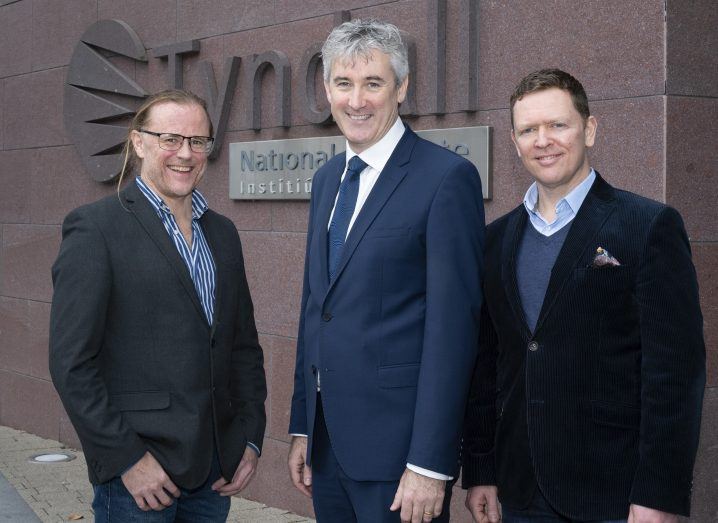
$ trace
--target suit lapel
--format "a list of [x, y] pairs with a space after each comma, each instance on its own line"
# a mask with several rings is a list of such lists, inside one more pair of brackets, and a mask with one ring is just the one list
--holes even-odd
[[592, 241], [615, 208], [614, 192], [612, 187], [608, 184], [596, 172], [596, 178], [578, 213], [570, 225], [570, 229], [552, 270], [542, 307], [536, 326], [535, 332], [538, 332], [560, 293], [567, 279], [570, 278], [579, 260], [586, 249], [593, 245]]
[[516, 260], [518, 249], [527, 221], [527, 214], [523, 206], [512, 214], [507, 224], [502, 244], [501, 267], [502, 280], [509, 304], [517, 320], [517, 324], [521, 325], [524, 336], [527, 340], [530, 336], [530, 331], [527, 324], [518, 288], [516, 265]]
[[122, 193], [128, 209], [132, 212], [140, 224], [155, 244], [174, 270], [198, 312], [206, 322], [206, 317], [198, 297], [197, 292], [186, 265], [169, 236], [160, 218], [133, 181]]
[[410, 159], [412, 151], [418, 136], [406, 126], [405, 132], [389, 160], [382, 171], [351, 228], [342, 252], [342, 256], [336, 273], [335, 282], [337, 281], [346, 265], [369, 227], [385, 204], [395, 189], [407, 174], [407, 164]]

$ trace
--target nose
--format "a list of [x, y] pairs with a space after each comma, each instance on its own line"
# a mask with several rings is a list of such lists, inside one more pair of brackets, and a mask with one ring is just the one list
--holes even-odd
[[536, 147], [543, 148], [547, 146], [551, 143], [551, 139], [549, 131], [547, 130], [545, 126], [540, 126], [537, 133], [535, 145]]
[[351, 109], [356, 110], [360, 109], [365, 106], [365, 101], [362, 89], [358, 85], [352, 89], [350, 94], [349, 101], [349, 105]]
[[185, 137], [182, 142], [181, 146], [176, 152], [176, 156], [182, 158], [192, 158], [192, 152], [190, 146], [189, 138]]

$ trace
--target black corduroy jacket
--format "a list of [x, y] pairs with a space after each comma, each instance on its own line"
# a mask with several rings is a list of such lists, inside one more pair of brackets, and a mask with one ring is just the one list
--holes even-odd
[[[523, 204], [488, 227], [485, 256], [484, 303], [477, 360], [465, 424], [463, 452], [463, 486], [497, 485], [502, 504], [519, 510], [529, 504], [537, 485], [555, 510], [576, 520], [624, 519], [632, 503], [683, 515], [689, 514], [693, 467], [698, 441], [705, 374], [705, 351], [696, 277], [688, 240], [680, 215], [670, 207], [612, 187], [598, 176], [577, 214], [553, 268], [535, 332], [526, 326], [516, 278], [516, 256], [527, 219]], [[599, 247], [608, 250], [621, 265], [595, 268], [593, 261]]]

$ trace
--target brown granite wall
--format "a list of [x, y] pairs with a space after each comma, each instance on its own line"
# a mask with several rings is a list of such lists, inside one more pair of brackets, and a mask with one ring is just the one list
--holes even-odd
[[[461, 36], [469, 0], [447, 0], [446, 114], [409, 119], [415, 129], [483, 125], [493, 127], [493, 200], [487, 203], [487, 219], [494, 219], [518, 204], [529, 181], [509, 141], [508, 97], [515, 83], [528, 71], [554, 65], [570, 71], [584, 83], [600, 127], [592, 163], [611, 183], [672, 204], [682, 212], [692, 243], [701, 289], [709, 369], [703, 433], [696, 477], [693, 521], [718, 520], [716, 468], [718, 461], [715, 426], [718, 419], [718, 215], [716, 211], [718, 162], [713, 131], [718, 116], [718, 14], [713, 1], [611, 0], [600, 2], [566, 0], [501, 2], [485, 0], [479, 3], [479, 111], [463, 112], [468, 80]], [[111, 192], [113, 187], [91, 181], [63, 123], [63, 88], [72, 52], [82, 32], [98, 19], [118, 18], [132, 26], [148, 50], [192, 38], [201, 40], [201, 54], [184, 59], [184, 85], [203, 93], [198, 61], [210, 60], [218, 78], [226, 56], [243, 57], [273, 49], [285, 52], [291, 64], [293, 86], [300, 83], [299, 63], [307, 46], [326, 37], [338, 9], [351, 10], [351, 17], [381, 17], [410, 32], [417, 42], [418, 70], [413, 72], [420, 115], [430, 112], [434, 89], [435, 42], [428, 29], [438, 0], [273, 0], [199, 2], [190, 0], [32, 0], [0, 1], [0, 414], [0, 423], [75, 444], [76, 436], [51, 386], [46, 365], [49, 308], [52, 292], [49, 271], [60, 241], [60, 221], [71, 208]], [[239, 202], [228, 199], [228, 146], [230, 142], [336, 134], [336, 128], [315, 126], [304, 121], [298, 89], [291, 89], [291, 128], [277, 127], [273, 120], [272, 71], [264, 78], [262, 131], [250, 130], [250, 94], [241, 70], [221, 155], [211, 165], [201, 188], [214, 208], [233, 219], [242, 237], [261, 338], [265, 351], [269, 388], [267, 437], [259, 475], [247, 492], [251, 498], [307, 514], [310, 505], [292, 490], [286, 476], [287, 427], [307, 214], [306, 202]], [[151, 58], [146, 65], [116, 58], [113, 62], [149, 91], [167, 86], [167, 61]], [[457, 491], [454, 505], [455, 521], [469, 521], [461, 507], [464, 494]]]
[[705, 398], [700, 447], [694, 477], [694, 521], [718, 521], [718, 501], [715, 496], [718, 491], [718, 433], [715, 429], [718, 425], [718, 212], [716, 205], [718, 198], [718, 154], [715, 137], [715, 123], [718, 119], [718, 13], [714, 2], [669, 0], [667, 4], [666, 22], [665, 171], [665, 201], [682, 212], [691, 241], [699, 282], [705, 334], [708, 380]]

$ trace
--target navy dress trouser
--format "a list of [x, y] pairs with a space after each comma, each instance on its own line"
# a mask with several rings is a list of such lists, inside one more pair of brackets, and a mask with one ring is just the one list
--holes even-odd
[[[399, 481], [357, 481], [350, 478], [345, 474], [335, 457], [327, 430], [320, 398], [318, 397], [312, 456], [312, 496], [317, 523], [400, 523], [400, 510], [393, 513], [389, 510], [397, 490]], [[441, 516], [432, 521], [440, 523], [448, 523], [451, 494], [454, 481], [448, 482]]]

